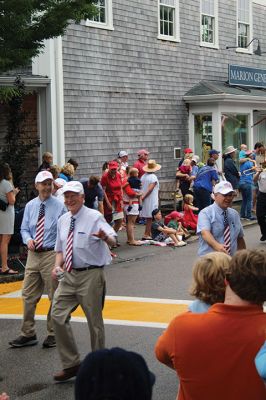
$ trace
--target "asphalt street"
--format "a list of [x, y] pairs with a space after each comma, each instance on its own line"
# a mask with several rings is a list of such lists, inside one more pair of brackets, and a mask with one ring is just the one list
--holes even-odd
[[[184, 247], [175, 249], [152, 246], [135, 247], [126, 245], [124, 233], [120, 234], [122, 246], [116, 251], [118, 255], [113, 264], [105, 269], [107, 281], [107, 296], [124, 296], [136, 298], [183, 300], [191, 300], [188, 291], [191, 281], [191, 274], [192, 266], [197, 257], [197, 242], [193, 242]], [[0, 383], [0, 392], [5, 391], [9, 393], [11, 400], [19, 399], [23, 400], [62, 399], [74, 399], [74, 384], [73, 380], [62, 384], [54, 383], [52, 375], [61, 368], [60, 362], [56, 349], [42, 349], [41, 344], [46, 335], [45, 328], [45, 321], [41, 320], [36, 321], [39, 344], [33, 347], [18, 349], [9, 348], [8, 341], [14, 338], [19, 334], [20, 320], [21, 316], [15, 315], [9, 318], [5, 317], [1, 314], [8, 314], [7, 310], [0, 309], [0, 315], [1, 339], [0, 344], [0, 360], [1, 364], [0, 373], [3, 379]], [[153, 400], [174, 400], [176, 396], [178, 383], [174, 372], [157, 362], [154, 356], [154, 345], [163, 328], [146, 326], [135, 326], [133, 321], [130, 325], [109, 321], [106, 325], [106, 347], [113, 347], [118, 346], [138, 352], [144, 356], [150, 368], [156, 375], [156, 382], [153, 393]], [[88, 328], [85, 322], [72, 322], [77, 342], [82, 358], [90, 351]], [[266, 248], [266, 243], [259, 243], [260, 232], [257, 225], [245, 228], [245, 235], [248, 248], [259, 247]], [[138, 227], [136, 237], [144, 227]]]

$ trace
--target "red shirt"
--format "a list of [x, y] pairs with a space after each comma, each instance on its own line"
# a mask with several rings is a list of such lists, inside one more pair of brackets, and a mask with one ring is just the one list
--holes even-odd
[[143, 171], [143, 167], [148, 164], [147, 163], [147, 162], [141, 159], [137, 160], [133, 165], [133, 167], [138, 169], [139, 173], [139, 178], [145, 174], [145, 171]]
[[122, 211], [122, 181], [121, 176], [117, 171], [115, 176], [113, 177], [112, 178], [108, 171], [102, 176], [101, 181], [101, 185], [102, 185], [105, 192], [110, 203], [115, 203], [115, 211], [120, 212]]

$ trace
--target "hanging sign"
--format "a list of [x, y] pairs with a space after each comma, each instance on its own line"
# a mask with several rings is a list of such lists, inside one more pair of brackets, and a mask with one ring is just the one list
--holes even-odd
[[230, 65], [229, 63], [228, 67], [229, 83], [230, 85], [247, 86], [257, 87], [262, 88], [266, 88], [266, 70], [264, 69], [259, 69], [234, 65]]

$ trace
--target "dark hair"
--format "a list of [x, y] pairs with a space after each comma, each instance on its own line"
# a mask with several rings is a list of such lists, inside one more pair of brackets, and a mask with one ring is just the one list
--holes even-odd
[[75, 170], [77, 169], [79, 165], [77, 161], [71, 158], [66, 162], [72, 164]]
[[89, 179], [89, 184], [92, 184], [90, 185], [95, 186], [99, 183], [100, 179], [99, 177], [95, 176], [90, 176]]
[[256, 142], [254, 146], [254, 150], [258, 149], [256, 148], [264, 147], [264, 145], [260, 142]]
[[211, 159], [210, 157], [207, 161], [207, 165], [212, 167], [213, 166], [215, 165], [215, 159], [211, 157]]
[[2, 179], [10, 180], [12, 177], [11, 171], [10, 167], [8, 163], [0, 162], [0, 181], [4, 180]]
[[102, 170], [103, 172], [108, 169], [108, 161], [105, 161], [102, 166]]
[[161, 210], [157, 208], [153, 210], [152, 213], [152, 219], [154, 219], [155, 215], [159, 213], [160, 211]]
[[230, 263], [228, 273], [226, 274], [226, 278], [229, 283], [232, 290], [243, 300], [249, 301], [251, 303], [261, 305], [266, 299], [266, 251], [259, 249], [252, 250], [241, 250], [236, 252]]
[[77, 376], [75, 384], [75, 400], [103, 400], [107, 399], [122, 400], [151, 400], [152, 396], [152, 385], [155, 380], [154, 375], [149, 371], [146, 363], [143, 357], [137, 353], [118, 348], [99, 350], [88, 354], [82, 363]]

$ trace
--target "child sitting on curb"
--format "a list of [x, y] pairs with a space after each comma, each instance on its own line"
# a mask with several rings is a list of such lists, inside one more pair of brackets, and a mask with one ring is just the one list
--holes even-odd
[[183, 224], [185, 228], [190, 229], [194, 231], [197, 229], [198, 215], [195, 214], [194, 211], [198, 211], [199, 209], [193, 205], [193, 201], [194, 199], [193, 195], [187, 193], [184, 197], [184, 207]]
[[151, 228], [152, 239], [155, 241], [167, 243], [168, 244], [172, 242], [176, 248], [177, 247], [185, 246], [186, 244], [182, 239], [182, 232], [178, 230], [171, 228], [167, 227], [164, 223], [162, 217], [161, 211], [158, 209], [154, 209], [152, 212], [152, 220], [153, 220]]
[[180, 213], [176, 211], [172, 211], [171, 213], [165, 216], [164, 222], [167, 227], [172, 228], [180, 232], [180, 236], [181, 234], [183, 239], [188, 239], [191, 235], [183, 225], [183, 214]]

